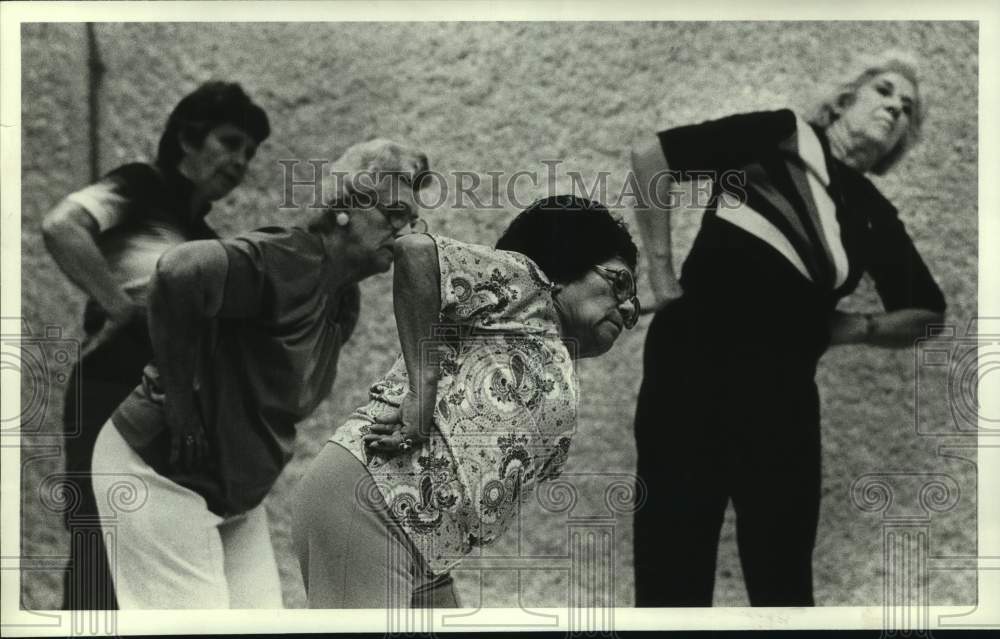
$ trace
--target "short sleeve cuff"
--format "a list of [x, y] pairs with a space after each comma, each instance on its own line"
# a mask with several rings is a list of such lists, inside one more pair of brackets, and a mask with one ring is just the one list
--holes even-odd
[[88, 186], [67, 196], [67, 200], [81, 206], [93, 217], [97, 224], [100, 232], [104, 232], [121, 223], [125, 216], [126, 203], [123, 197], [115, 192], [109, 185], [101, 182]]

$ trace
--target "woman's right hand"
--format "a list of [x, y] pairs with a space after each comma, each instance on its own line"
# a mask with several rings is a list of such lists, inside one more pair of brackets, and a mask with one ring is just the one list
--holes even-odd
[[119, 304], [105, 309], [106, 318], [98, 331], [86, 337], [81, 346], [81, 358], [91, 353], [133, 322], [140, 321], [145, 325], [147, 313], [146, 306], [135, 301], [126, 294], [124, 294]]
[[193, 392], [185, 397], [179, 397], [184, 393], [166, 394], [160, 386], [161, 379], [155, 367], [151, 365], [144, 370], [142, 379], [143, 391], [150, 400], [162, 406], [165, 421], [170, 434], [170, 447], [168, 461], [170, 466], [184, 472], [194, 472], [210, 459], [210, 449], [203, 421], [196, 407], [196, 397]]
[[210, 447], [203, 423], [193, 401], [172, 401], [168, 398], [164, 398], [164, 407], [167, 424], [171, 434], [171, 440], [169, 460], [170, 465], [182, 471], [193, 472], [205, 466], [210, 460]]
[[404, 452], [421, 445], [429, 439], [430, 429], [433, 425], [433, 399], [429, 402], [429, 406], [422, 403], [417, 391], [411, 389], [403, 399], [399, 407], [395, 407], [376, 417], [370, 428], [370, 433], [364, 436], [365, 445], [374, 452], [389, 456]]

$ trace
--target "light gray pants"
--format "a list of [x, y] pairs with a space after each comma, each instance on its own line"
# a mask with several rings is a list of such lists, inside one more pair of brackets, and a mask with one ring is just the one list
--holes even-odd
[[[108, 544], [109, 557], [115, 558], [112, 574], [120, 609], [175, 609], [282, 608], [282, 588], [271, 541], [265, 507], [261, 505], [243, 514], [225, 519], [211, 512], [202, 496], [160, 475], [135, 452], [109, 419], [97, 438], [93, 459], [93, 486], [105, 534], [114, 540]], [[111, 508], [111, 497], [125, 487], [138, 498], [146, 501], [124, 509]]]
[[297, 487], [293, 510], [293, 543], [298, 556], [310, 608], [399, 608], [420, 607], [453, 608], [458, 606], [450, 575], [434, 577], [419, 552], [389, 512], [368, 471], [354, 455], [337, 443], [326, 443]]

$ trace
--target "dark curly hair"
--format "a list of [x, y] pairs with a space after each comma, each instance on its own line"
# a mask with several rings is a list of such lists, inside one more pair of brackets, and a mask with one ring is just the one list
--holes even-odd
[[582, 278], [594, 265], [616, 257], [621, 258], [634, 272], [637, 265], [638, 250], [624, 222], [613, 216], [602, 204], [571, 195], [560, 195], [540, 199], [521, 212], [511, 223], [495, 245], [497, 249], [519, 252], [531, 258], [552, 281], [566, 283]]
[[180, 100], [171, 113], [159, 142], [156, 163], [162, 169], [175, 169], [183, 156], [181, 138], [199, 147], [211, 129], [222, 124], [232, 124], [246, 132], [260, 144], [270, 135], [270, 124], [265, 111], [251, 100], [239, 84], [210, 80]]

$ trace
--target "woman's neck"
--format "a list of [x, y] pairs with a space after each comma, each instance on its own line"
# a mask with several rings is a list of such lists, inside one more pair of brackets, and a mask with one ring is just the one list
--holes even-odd
[[176, 180], [183, 183], [184, 188], [181, 195], [183, 203], [186, 205], [189, 216], [192, 219], [206, 213], [211, 206], [211, 200], [198, 190], [194, 182], [188, 174], [182, 160], [173, 171]]
[[830, 152], [840, 161], [862, 173], [868, 172], [878, 160], [882, 152], [881, 148], [867, 137], [860, 133], [850, 130], [843, 119], [837, 119], [826, 130], [826, 135], [830, 145]]

